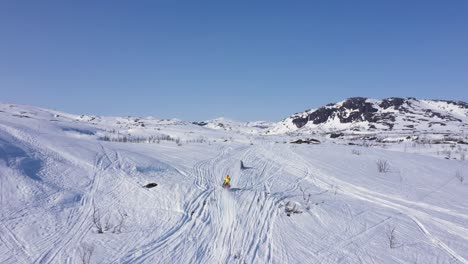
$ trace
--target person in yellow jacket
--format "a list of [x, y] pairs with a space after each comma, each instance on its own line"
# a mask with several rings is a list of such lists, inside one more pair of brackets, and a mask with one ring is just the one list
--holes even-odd
[[223, 187], [230, 187], [230, 181], [231, 179], [229, 175], [228, 175], [224, 178], [224, 182]]

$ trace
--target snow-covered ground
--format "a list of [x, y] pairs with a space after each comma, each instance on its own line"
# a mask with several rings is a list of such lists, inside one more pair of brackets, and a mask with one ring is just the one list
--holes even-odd
[[[325, 140], [320, 145], [294, 145], [288, 136], [264, 136], [223, 129], [212, 129], [177, 120], [79, 116], [43, 109], [2, 104], [0, 110], [0, 263], [84, 263], [88, 255], [91, 263], [468, 263], [468, 180], [463, 181], [468, 175], [464, 146], [454, 148], [448, 158], [449, 146], [422, 146], [411, 143], [390, 144], [382, 148], [351, 146]], [[232, 176], [232, 188], [226, 191], [220, 186], [226, 173]], [[378, 172], [378, 160], [388, 165], [384, 172]], [[143, 188], [147, 183], [158, 183], [154, 188]]]

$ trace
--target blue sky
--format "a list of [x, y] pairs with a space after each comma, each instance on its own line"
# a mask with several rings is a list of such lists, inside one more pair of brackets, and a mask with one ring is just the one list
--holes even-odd
[[176, 117], [187, 120], [201, 120], [222, 116], [240, 120], [279, 120], [293, 113], [355, 96], [381, 98], [393, 96], [463, 100], [468, 102], [468, 0], [437, 1], [401, 0], [335, 1], [179, 1], [175, 0], [133, 1], [12, 1], [0, 1], [0, 102], [36, 105], [75, 113], [150, 116], [165, 118]]

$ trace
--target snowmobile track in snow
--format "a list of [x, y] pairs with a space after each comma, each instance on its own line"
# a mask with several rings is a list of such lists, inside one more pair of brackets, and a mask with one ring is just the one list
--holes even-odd
[[[99, 188], [101, 175], [107, 171], [114, 163], [109, 157], [102, 146], [101, 146], [103, 153], [98, 159], [97, 157], [94, 167], [94, 172], [92, 179], [90, 190], [87, 195], [83, 196], [81, 201], [81, 205], [76, 213], [75, 212], [76, 217], [66, 236], [62, 238], [55, 244], [60, 246], [54, 246], [38, 258], [35, 262], [38, 263], [52, 263], [64, 249], [65, 251], [69, 245], [77, 246], [84, 235], [91, 229], [92, 225], [91, 219], [94, 203], [94, 196]], [[105, 164], [105, 160], [107, 160], [107, 164]]]
[[[362, 187], [358, 187], [328, 175], [325, 176], [313, 163], [313, 161], [306, 161], [302, 156], [298, 155], [292, 151], [296, 159], [301, 162], [314, 169], [314, 173], [316, 177], [314, 183], [325, 189], [333, 185], [339, 185], [344, 195], [350, 196], [368, 202], [381, 206], [390, 208], [402, 213], [414, 221], [414, 222], [429, 240], [438, 248], [445, 252], [454, 259], [462, 263], [468, 263], [466, 259], [460, 255], [446, 244], [436, 237], [432, 235], [422, 222], [418, 218], [422, 219], [442, 228], [455, 235], [459, 235], [466, 239], [468, 238], [468, 229], [450, 222], [437, 218], [417, 209], [416, 207], [433, 210], [451, 215], [455, 215], [466, 219], [468, 215], [456, 213], [444, 209], [418, 202], [407, 201], [402, 198], [389, 195], [384, 195], [380, 193], [369, 190]], [[413, 206], [411, 207], [404, 205], [405, 203]]]
[[[269, 187], [264, 183], [278, 175], [278, 170], [271, 162], [267, 162], [255, 156], [249, 147], [244, 147], [239, 149], [225, 148], [214, 158], [200, 162], [194, 166], [193, 171], [194, 182], [198, 189], [198, 194], [189, 199], [184, 208], [185, 214], [176, 225], [159, 238], [139, 248], [134, 249], [129, 255], [120, 260], [125, 263], [142, 263], [151, 261], [166, 262], [176, 259], [180, 262], [186, 263], [246, 261], [250, 263], [259, 262], [271, 262], [272, 248], [270, 240], [270, 234], [276, 212], [277, 198], [267, 194]], [[222, 177], [227, 174], [232, 174], [234, 183], [241, 184], [235, 192], [220, 188]], [[241, 159], [262, 168], [243, 171], [237, 168]], [[180, 251], [187, 247], [196, 247], [197, 254], [192, 256]], [[249, 219], [241, 219], [238, 215], [244, 215]]]

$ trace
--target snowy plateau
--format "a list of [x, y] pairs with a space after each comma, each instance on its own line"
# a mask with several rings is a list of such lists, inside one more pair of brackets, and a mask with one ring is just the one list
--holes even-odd
[[[318, 263], [468, 263], [468, 104], [462, 102], [408, 98], [391, 98], [379, 100], [358, 97], [292, 115], [279, 122], [237, 122], [223, 118], [196, 122], [148, 117], [109, 117], [72, 114], [30, 106], [0, 104], [0, 263]], [[222, 188], [223, 177], [229, 174], [232, 178], [230, 190]]]

